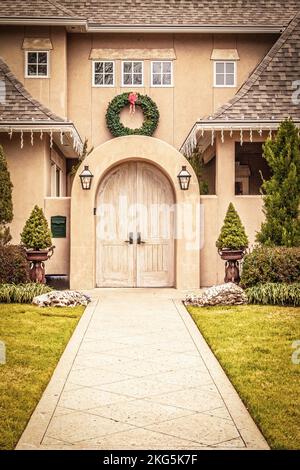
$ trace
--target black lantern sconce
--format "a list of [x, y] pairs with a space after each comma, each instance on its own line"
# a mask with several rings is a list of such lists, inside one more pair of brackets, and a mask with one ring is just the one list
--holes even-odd
[[79, 176], [81, 181], [82, 189], [85, 190], [90, 190], [93, 176], [94, 176], [89, 169], [89, 166], [84, 166], [84, 169]]
[[181, 190], [188, 190], [189, 188], [190, 183], [191, 175], [188, 171], [186, 167], [187, 166], [182, 166], [182, 168], [179, 174], [178, 173], [178, 178]]

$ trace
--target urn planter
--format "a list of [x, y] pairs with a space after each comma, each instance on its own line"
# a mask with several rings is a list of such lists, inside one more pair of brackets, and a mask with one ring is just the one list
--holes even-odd
[[221, 259], [225, 260], [225, 276], [224, 281], [225, 283], [232, 282], [238, 284], [240, 281], [239, 265], [239, 261], [243, 259], [245, 253], [245, 249], [234, 249], [236, 250], [224, 248], [219, 250], [219, 254]]
[[30, 265], [30, 280], [33, 282], [41, 283], [45, 284], [46, 281], [45, 276], [45, 266], [44, 262], [50, 258], [53, 254], [55, 246], [53, 246], [47, 249], [36, 250], [32, 249], [26, 249], [26, 258]]

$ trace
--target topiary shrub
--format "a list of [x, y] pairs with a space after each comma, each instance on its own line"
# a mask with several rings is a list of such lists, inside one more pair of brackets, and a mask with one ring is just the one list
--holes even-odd
[[253, 287], [246, 289], [246, 295], [249, 303], [256, 304], [271, 305], [294, 306], [300, 306], [300, 283], [287, 284], [285, 283], [267, 283], [265, 284], [259, 284]]
[[232, 203], [230, 203], [224, 220], [224, 224], [222, 228], [218, 239], [216, 245], [219, 250], [229, 249], [230, 250], [241, 250], [247, 248], [249, 243], [247, 235], [246, 235], [244, 226], [243, 226], [240, 218]]
[[31, 303], [34, 297], [40, 295], [50, 292], [52, 289], [49, 287], [42, 284], [36, 283], [29, 283], [25, 284], [16, 285], [12, 284], [4, 284], [0, 285], [0, 303]]
[[24, 249], [20, 246], [8, 245], [4, 246], [0, 244], [0, 284], [5, 283], [12, 283], [16, 284], [29, 282], [29, 270]]
[[26, 222], [26, 223], [21, 234], [21, 241], [27, 249], [40, 250], [49, 248], [52, 246], [51, 233], [48, 224], [47, 220], [44, 215], [43, 210], [36, 205], [32, 211], [30, 216]]
[[291, 248], [279, 247], [274, 248], [268, 247], [256, 247], [251, 253], [246, 255], [244, 259], [241, 280], [241, 284], [245, 289], [262, 283], [295, 283], [300, 282], [300, 248], [296, 247]]

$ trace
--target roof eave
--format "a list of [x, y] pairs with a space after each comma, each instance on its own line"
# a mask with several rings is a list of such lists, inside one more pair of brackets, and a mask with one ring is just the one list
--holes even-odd
[[241, 25], [201, 25], [197, 24], [193, 25], [161, 25], [155, 24], [143, 25], [139, 24], [133, 25], [118, 24], [114, 25], [106, 25], [90, 22], [84, 18], [76, 17], [13, 17], [0, 17], [0, 24], [5, 25], [46, 25], [69, 26], [83, 26], [87, 32], [126, 33], [210, 33], [232, 33], [247, 34], [251, 33], [256, 34], [278, 34], [282, 33], [286, 26], [284, 25], [249, 25], [245, 26]]
[[29, 25], [62, 26], [82, 26], [86, 27], [87, 23], [85, 19], [79, 18], [57, 17], [38, 17], [34, 18], [30, 17], [0, 17], [0, 25]]
[[285, 29], [285, 25], [253, 25], [249, 26], [236, 25], [232, 26], [226, 25], [223, 26], [215, 25], [169, 25], [105, 25], [89, 22], [87, 25], [87, 32], [126, 33], [201, 33], [234, 33], [247, 34], [251, 33], [260, 34], [264, 34], [268, 33], [273, 34], [280, 34]]
[[[231, 120], [221, 121], [223, 120], [200, 120], [196, 122], [192, 127], [186, 138], [180, 148], [181, 153], [192, 137], [194, 133], [200, 130], [221, 131], [219, 132], [229, 130], [229, 131], [254, 130], [277, 130], [284, 118], [284, 117], [276, 119], [265, 119], [253, 120], [249, 119]], [[300, 118], [298, 119], [293, 119], [293, 121], [296, 125], [300, 127]]]

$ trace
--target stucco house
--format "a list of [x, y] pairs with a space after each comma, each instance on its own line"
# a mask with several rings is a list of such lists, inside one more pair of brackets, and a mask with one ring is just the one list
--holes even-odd
[[[55, 253], [47, 263], [47, 274], [68, 277], [71, 288], [116, 287], [157, 287], [172, 286], [188, 289], [223, 282], [224, 265], [218, 255], [215, 245], [229, 202], [234, 202], [252, 244], [263, 219], [260, 191], [261, 175], [269, 177], [269, 169], [262, 155], [262, 143], [276, 132], [280, 122], [290, 116], [300, 127], [300, 5], [298, 0], [214, 0], [210, 2], [186, 0], [96, 1], [56, 0], [0, 1], [0, 143], [4, 148], [13, 184], [14, 219], [11, 228], [14, 243], [19, 243], [21, 230], [34, 205], [42, 207], [52, 228]], [[115, 138], [107, 128], [106, 115], [109, 104], [115, 97], [126, 92], [134, 92], [150, 97], [159, 109], [159, 122], [153, 135], [125, 135]], [[144, 119], [140, 106], [130, 110], [129, 103], [120, 112], [121, 123], [132, 129], [139, 129]], [[196, 147], [202, 154], [206, 194], [200, 194], [198, 180], [188, 159]], [[85, 139], [91, 152], [72, 177], [72, 169], [80, 157]], [[184, 166], [191, 177], [188, 189], [183, 188], [178, 177]], [[89, 190], [83, 189], [80, 176], [85, 168], [92, 176]]]

